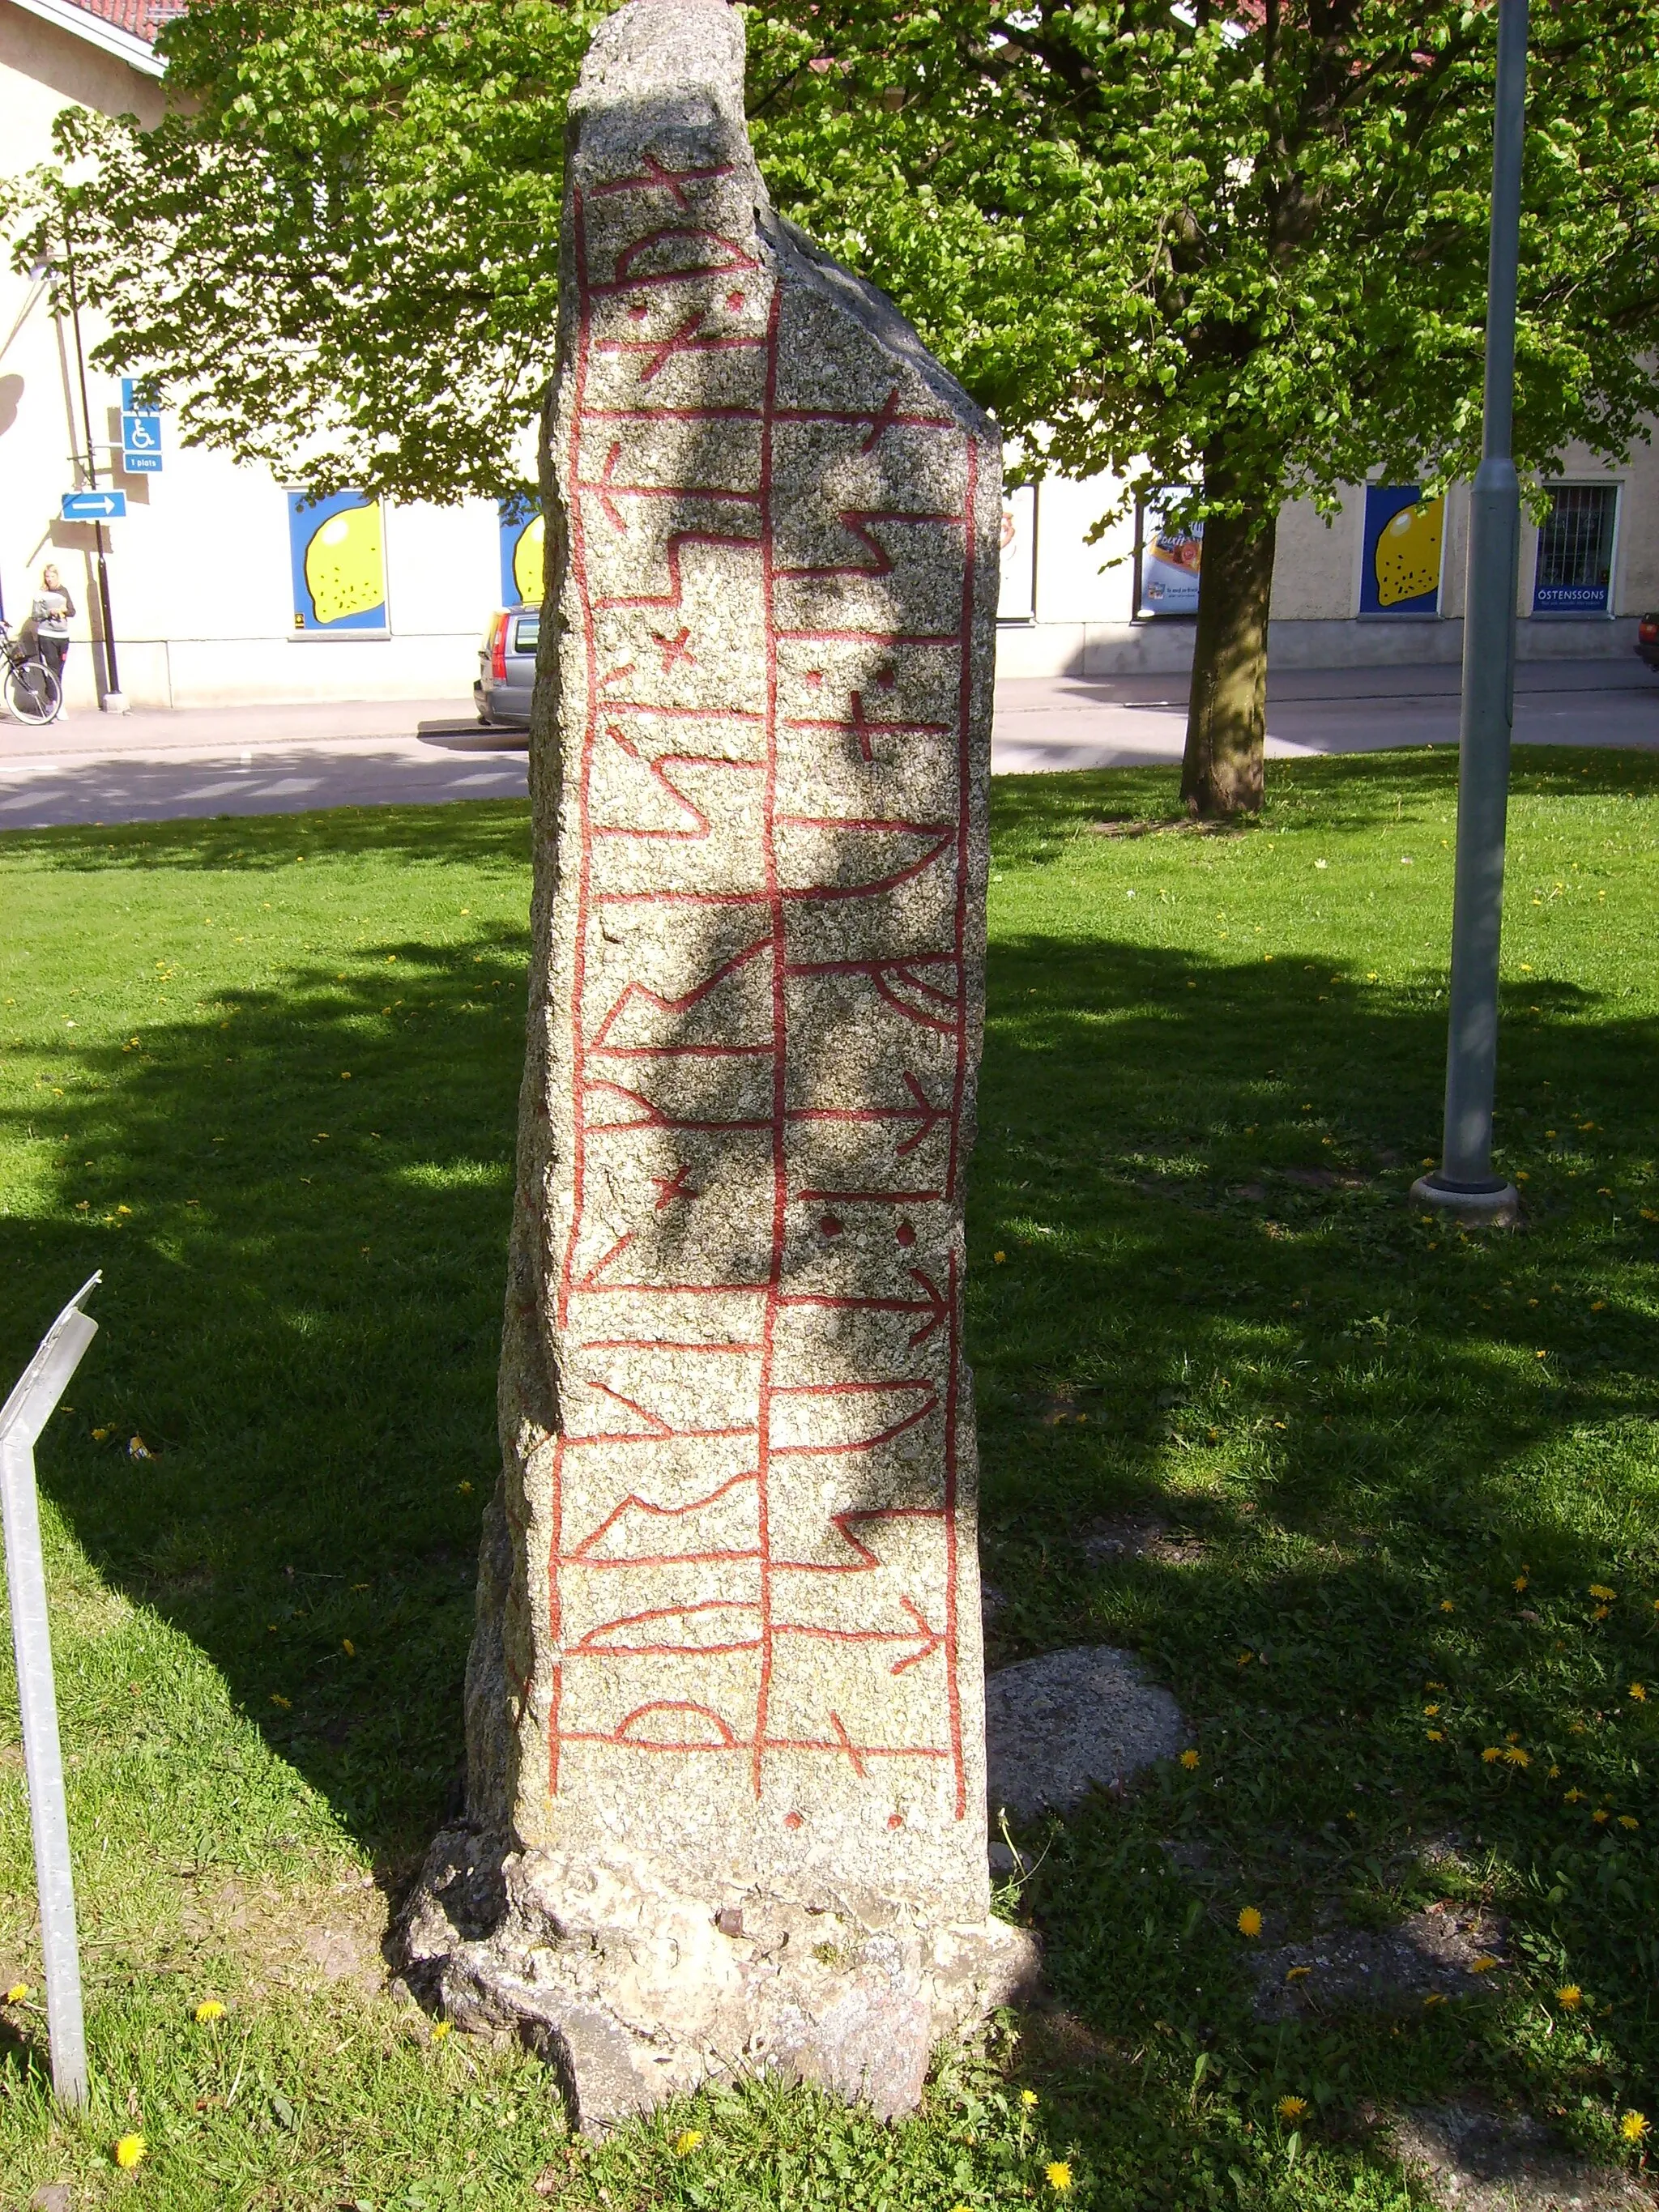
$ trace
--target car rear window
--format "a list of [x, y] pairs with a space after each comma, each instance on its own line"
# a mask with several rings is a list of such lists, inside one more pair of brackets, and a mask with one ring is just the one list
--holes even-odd
[[514, 626], [514, 652], [523, 654], [533, 654], [537, 650], [539, 631], [539, 613], [532, 613], [517, 617]]

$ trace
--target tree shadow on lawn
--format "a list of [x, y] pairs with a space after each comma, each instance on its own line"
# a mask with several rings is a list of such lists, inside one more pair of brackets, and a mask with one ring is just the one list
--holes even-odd
[[[1276, 1870], [1291, 1916], [1334, 1892], [1394, 1895], [1427, 1836], [1453, 1832], [1470, 1864], [1489, 1846], [1568, 1887], [1538, 1913], [1553, 1957], [1610, 1996], [1630, 1990], [1629, 1898], [1652, 1911], [1644, 1712], [1592, 1722], [1651, 1661], [1652, 1612], [1591, 1626], [1586, 1583], [1655, 1571], [1652, 1320], [1632, 1302], [1592, 1318], [1585, 1280], [1650, 1282], [1631, 1214], [1540, 1174], [1527, 1239], [1470, 1243], [1408, 1211], [1404, 1189], [1437, 1133], [1443, 1012], [1434, 992], [1205, 958], [1097, 939], [1029, 936], [995, 943], [969, 1231], [969, 1344], [979, 1370], [987, 1577], [1007, 1591], [992, 1661], [1084, 1641], [1136, 1645], [1200, 1727], [1205, 1766], [1079, 1820], [1028, 1899], [1044, 1920], [1056, 1984], [1105, 2033], [1139, 2035], [1158, 2005], [1202, 2041], [1230, 2003], [1212, 1919], [1182, 1949], [1189, 1888], [1158, 1857], [1159, 1968], [1130, 1969], [1122, 1915], [1146, 1882], [1123, 1819], [1219, 1853], [1217, 1897]], [[388, 1018], [379, 983], [295, 968], [280, 992], [236, 992], [234, 1018], [146, 1024], [142, 1054], [87, 1048], [76, 1058], [101, 1090], [67, 1091], [44, 1118], [65, 1140], [58, 1203], [6, 1224], [8, 1337], [23, 1352], [70, 1289], [101, 1264], [100, 1340], [40, 1455], [42, 1480], [102, 1574], [196, 1641], [270, 1741], [384, 1863], [405, 1866], [437, 1823], [457, 1778], [478, 1514], [495, 1478], [494, 1389], [522, 1036], [523, 939], [483, 937], [462, 945], [398, 945], [409, 1006]], [[1613, 1129], [1602, 1181], [1628, 1190], [1654, 1088], [1655, 1024], [1606, 1014], [1585, 994], [1535, 985], [1504, 1038], [1504, 1096], [1525, 1101], [1547, 1079]], [[306, 844], [437, 860], [470, 850], [459, 807], [451, 829], [363, 815], [40, 840], [64, 868], [150, 864], [260, 866]], [[1192, 1534], [1191, 1557], [1089, 1555], [1097, 1522], [1146, 1510]], [[1587, 1791], [1643, 1820], [1633, 1841], [1565, 1821], [1545, 1771], [1565, 1753]], [[523, 809], [477, 809], [483, 856], [522, 867]], [[1428, 1743], [1421, 1707], [1440, 1680], [1458, 1711], [1449, 1748]], [[1621, 1995], [1614, 2046], [1645, 2057], [1649, 2031]], [[1478, 1758], [1514, 1730], [1529, 1748], [1528, 1770]], [[1456, 2057], [1437, 2028], [1412, 2051]]]
[[[1654, 1240], [1637, 1200], [1656, 1205], [1650, 1146], [1659, 1024], [1606, 1012], [1588, 992], [1535, 981], [1506, 1009], [1502, 1086], [1510, 1162], [1532, 1161], [1526, 1236], [1473, 1239], [1407, 1204], [1407, 1186], [1438, 1147], [1445, 1002], [1434, 986], [1365, 987], [1332, 961], [1228, 965], [1142, 945], [1004, 935], [994, 950], [970, 1226], [970, 1322], [985, 1486], [983, 1565], [996, 1594], [989, 1663], [1093, 1642], [1136, 1648], [1196, 1723], [1201, 1766], [1074, 1818], [1025, 1893], [1044, 1926], [1054, 1984], [1099, 2032], [1138, 2042], [1164, 2027], [1306, 2094], [1309, 2039], [1338, 2032], [1318, 2069], [1345, 2091], [1430, 2102], [1462, 2082], [1491, 2094], [1625, 2094], [1659, 2057], [1651, 2014], [1654, 1948], [1633, 1932], [1659, 1905], [1648, 1838], [1659, 1828], [1650, 1706], [1627, 1692], [1655, 1671], [1659, 1569]], [[1362, 1926], [1485, 1885], [1517, 1927], [1489, 1999], [1453, 2006], [1455, 2021], [1376, 2020], [1346, 2039], [1329, 2017], [1272, 2031], [1253, 2023], [1242, 1906], [1265, 1908], [1275, 1942], [1356, 1918]], [[1595, 2057], [1566, 2034], [1544, 2051], [1537, 1993], [1572, 1981], [1607, 2004]], [[1543, 1142], [1572, 1102], [1601, 1130], [1575, 1181]], [[1617, 1586], [1620, 1601], [1598, 1608], [1589, 1585]], [[1158, 1843], [1199, 1854], [1179, 1874]]]
[[71, 875], [168, 869], [213, 873], [232, 866], [248, 874], [287, 868], [307, 848], [334, 860], [383, 858], [436, 868], [457, 864], [497, 866], [525, 879], [527, 905], [528, 809], [523, 799], [471, 799], [434, 805], [373, 805], [301, 813], [180, 818], [154, 822], [4, 832], [5, 857]]

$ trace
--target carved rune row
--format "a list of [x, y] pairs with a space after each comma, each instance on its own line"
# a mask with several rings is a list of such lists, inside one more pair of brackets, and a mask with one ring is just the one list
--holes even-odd
[[783, 1754], [828, 1754], [856, 1777], [938, 1770], [960, 1819], [965, 1804], [956, 1646], [960, 1293], [954, 1225], [966, 1071], [967, 689], [976, 453], [960, 425], [892, 384], [863, 406], [827, 407], [793, 392], [788, 275], [700, 218], [727, 171], [644, 165], [576, 196], [579, 341], [563, 477], [588, 699], [575, 800], [572, 1189], [557, 1305], [564, 1417], [553, 1476], [551, 1786], [578, 1746], [586, 1778], [623, 1753], [706, 1753], [744, 1763], [757, 1798]]

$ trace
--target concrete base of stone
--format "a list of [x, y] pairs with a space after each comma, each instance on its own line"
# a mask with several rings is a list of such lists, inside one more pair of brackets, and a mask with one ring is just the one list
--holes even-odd
[[916, 2106], [934, 2048], [971, 2030], [995, 2008], [1035, 1994], [1038, 1959], [1034, 1938], [996, 1920], [969, 1927], [927, 1926], [904, 1908], [866, 1899], [818, 1911], [763, 1894], [696, 1898], [677, 1891], [644, 1855], [618, 1846], [599, 1863], [504, 1847], [501, 1840], [459, 1826], [437, 1838], [402, 1922], [403, 1976], [418, 1999], [469, 2030], [512, 2033], [537, 2047], [557, 2071], [575, 2124], [601, 2131], [711, 2078], [771, 2071], [812, 2082], [889, 2118]]
[[1519, 1193], [1514, 1184], [1503, 1182], [1488, 1190], [1474, 1190], [1443, 1186], [1433, 1175], [1420, 1177], [1412, 1185], [1409, 1196], [1411, 1203], [1446, 1212], [1469, 1226], [1518, 1227], [1523, 1220]]

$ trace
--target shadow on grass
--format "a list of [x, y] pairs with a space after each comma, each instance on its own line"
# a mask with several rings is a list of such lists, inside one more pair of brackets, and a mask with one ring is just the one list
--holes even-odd
[[[1573, 2062], [1601, 2087], [1650, 2060], [1651, 1955], [1627, 1931], [1658, 1904], [1645, 1837], [1659, 1830], [1641, 1711], [1607, 1717], [1651, 1657], [1652, 1613], [1593, 1624], [1583, 1592], [1599, 1577], [1656, 1574], [1654, 1328], [1635, 1297], [1592, 1314], [1585, 1279], [1644, 1281], [1644, 1232], [1626, 1200], [1650, 1129], [1659, 1031], [1579, 990], [1535, 984], [1508, 1010], [1504, 1083], [1516, 1143], [1573, 1098], [1613, 1131], [1591, 1184], [1540, 1171], [1526, 1240], [1473, 1243], [1411, 1214], [1404, 1190], [1437, 1139], [1444, 1011], [1435, 984], [1376, 987], [1331, 961], [1232, 964], [1106, 939], [1030, 935], [994, 943], [970, 1225], [970, 1344], [980, 1384], [987, 1576], [1006, 1593], [992, 1659], [1105, 1640], [1139, 1647], [1199, 1724], [1204, 1768], [1146, 1792], [1127, 1842], [1116, 1812], [1081, 1819], [1028, 1896], [1046, 1926], [1056, 1985], [1103, 2035], [1142, 2036], [1156, 2012], [1199, 2048], [1232, 2036], [1239, 2064], [1265, 2065], [1219, 1927], [1272, 1881], [1287, 1925], [1410, 1899], [1432, 1841], [1451, 1838], [1469, 1881], [1495, 1851], [1532, 1883], [1536, 1957], [1606, 1993], [1607, 2052]], [[495, 1476], [494, 1382], [522, 1036], [522, 939], [486, 934], [459, 946], [397, 941], [398, 992], [308, 966], [192, 1019], [145, 1026], [142, 1049], [90, 1048], [35, 1124], [61, 1137], [58, 1201], [39, 1218], [5, 1223], [7, 1344], [20, 1349], [94, 1265], [106, 1268], [97, 1361], [42, 1456], [42, 1478], [102, 1573], [193, 1638], [278, 1749], [383, 1859], [404, 1862], [435, 1826], [457, 1774], [477, 1516]], [[272, 866], [303, 850], [522, 869], [524, 810], [488, 808], [68, 834], [10, 842], [58, 870]], [[1400, 793], [1445, 801], [1450, 763], [1400, 755], [1279, 776], [1287, 818], [1316, 786], [1321, 827]], [[1131, 778], [1025, 779], [996, 793], [1000, 844], [1060, 838], [1139, 795]], [[1515, 2063], [1519, 2031], [1463, 2024], [1411, 2040], [1411, 2080]], [[1626, 791], [1659, 763], [1603, 757], [1522, 773], [1552, 792]], [[1182, 1558], [1091, 1551], [1099, 1525], [1139, 1512], [1191, 1538]], [[1159, 1837], [1199, 1841], [1212, 1870], [1186, 1881], [1153, 1847]], [[1429, 1741], [1422, 1712], [1436, 1683], [1459, 1715], [1450, 1747]], [[1565, 1821], [1548, 1770], [1569, 1764], [1587, 1808]], [[1643, 1823], [1638, 1838], [1585, 1826], [1601, 1801]], [[1480, 1760], [1515, 1735], [1529, 1765]], [[135, 1433], [158, 1455], [133, 1462], [119, 1447]], [[1560, 2056], [1525, 2064], [1562, 2087]]]

